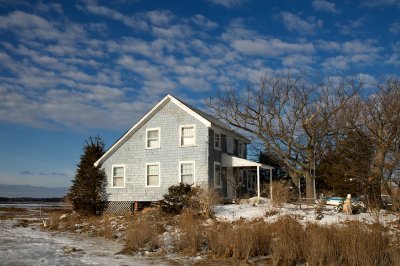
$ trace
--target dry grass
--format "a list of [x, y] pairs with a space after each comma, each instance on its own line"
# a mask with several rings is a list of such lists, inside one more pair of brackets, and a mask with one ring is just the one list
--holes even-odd
[[202, 187], [198, 188], [193, 199], [194, 202], [196, 202], [197, 207], [201, 214], [207, 218], [213, 216], [213, 212], [212, 210], [213, 206], [220, 202], [221, 202], [221, 198], [215, 190], [211, 188], [200, 188]]
[[284, 216], [275, 223], [271, 225], [273, 231], [275, 235], [274, 242], [272, 246], [272, 257], [274, 265], [295, 265], [304, 262], [304, 249], [305, 237], [304, 230], [301, 224], [300, 224], [290, 216]]
[[221, 257], [230, 257], [241, 260], [247, 260], [251, 257], [269, 255], [271, 251], [272, 232], [265, 222], [260, 221], [249, 223], [239, 223], [234, 225], [227, 223], [219, 223], [216, 228], [209, 228], [207, 231], [207, 239], [209, 251], [215, 255]]
[[187, 210], [182, 213], [182, 214], [178, 222], [178, 227], [181, 233], [176, 240], [176, 246], [178, 250], [180, 250], [189, 255], [193, 255], [200, 251], [202, 246], [202, 239], [203, 226], [201, 225], [202, 221], [197, 217], [195, 216], [193, 211]]
[[14, 213], [18, 213], [27, 212], [27, 209], [23, 208], [11, 207], [0, 207], [0, 211], [3, 212]]
[[288, 186], [285, 184], [279, 181], [275, 181], [271, 183], [273, 184], [268, 185], [268, 184], [263, 187], [263, 193], [267, 194], [268, 196], [270, 193], [270, 185], [272, 185], [272, 203], [274, 207], [279, 207], [279, 208], [283, 206], [283, 204], [289, 202], [291, 195], [291, 193]]
[[163, 223], [165, 220], [165, 214], [161, 214], [161, 211], [157, 208], [153, 209], [149, 209], [146, 211], [138, 213], [133, 222], [129, 226], [126, 232], [126, 239], [124, 251], [136, 252], [144, 249], [152, 251], [160, 247], [161, 245], [159, 238], [159, 235], [164, 232]]

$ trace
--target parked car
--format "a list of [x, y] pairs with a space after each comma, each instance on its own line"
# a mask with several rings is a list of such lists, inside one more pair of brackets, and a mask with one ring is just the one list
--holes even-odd
[[339, 197], [329, 197], [331, 198], [326, 198], [326, 205], [334, 206], [338, 206], [343, 203], [344, 199], [343, 201], [343, 198]]

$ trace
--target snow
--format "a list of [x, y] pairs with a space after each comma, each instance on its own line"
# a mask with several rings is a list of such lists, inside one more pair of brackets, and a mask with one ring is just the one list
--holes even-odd
[[122, 249], [122, 244], [115, 241], [110, 241], [97, 237], [90, 237], [86, 235], [67, 233], [52, 233], [40, 230], [38, 224], [25, 227], [14, 227], [18, 220], [0, 220], [0, 256], [2, 265], [172, 265], [164, 259], [160, 258], [133, 256], [118, 254]]
[[269, 199], [261, 198], [259, 204], [256, 203], [256, 198], [251, 198], [248, 203], [240, 204], [220, 205], [214, 206], [214, 212], [217, 220], [230, 222], [242, 219], [248, 220], [259, 219], [263, 219], [267, 222], [276, 222], [281, 216], [290, 215], [303, 224], [310, 222], [323, 225], [338, 224], [348, 221], [358, 221], [372, 224], [373, 223], [378, 222], [386, 226], [387, 226], [396, 221], [400, 218], [398, 213], [392, 213], [382, 210], [379, 212], [365, 213], [349, 215], [335, 211], [334, 207], [330, 206], [325, 206], [322, 212], [322, 219], [318, 220], [316, 218], [318, 214], [313, 206], [303, 204], [301, 207], [293, 204], [284, 204], [281, 208], [273, 207]]

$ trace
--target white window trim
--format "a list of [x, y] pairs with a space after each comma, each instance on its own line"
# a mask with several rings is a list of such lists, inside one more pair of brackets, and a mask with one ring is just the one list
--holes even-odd
[[[185, 125], [181, 125], [179, 128], [179, 147], [191, 147], [196, 146], [196, 125], [194, 124], [189, 124]], [[192, 145], [182, 145], [182, 129], [186, 127], [193, 127], [194, 131], [194, 142], [193, 140], [194, 144]]]
[[[125, 183], [126, 169], [125, 164], [115, 164], [117, 165], [112, 165], [111, 174], [111, 183], [110, 183], [112, 188], [125, 188]], [[123, 186], [113, 186], [114, 174], [114, 168], [116, 168], [117, 167], [123, 167]]]
[[[145, 187], [150, 187], [148, 188], [155, 187], [161, 187], [161, 173], [160, 162], [155, 162], [151, 163], [146, 163], [145, 166]], [[147, 181], [148, 175], [148, 166], [150, 166], [151, 165], [158, 165], [158, 177], [159, 181], [157, 186], [152, 186], [148, 185], [148, 179]]]
[[[217, 150], [221, 151], [222, 143], [222, 134], [220, 132], [214, 131], [214, 149]], [[219, 135], [219, 147], [218, 147], [215, 145], [216, 135]]]
[[[156, 127], [158, 128], [150, 128], [146, 129], [145, 144], [145, 148], [148, 149], [158, 149], [160, 148], [161, 140], [161, 131], [160, 127]], [[155, 131], [157, 130], [158, 132], [158, 146], [156, 147], [148, 147], [148, 131]]]
[[[213, 174], [214, 180], [214, 188], [222, 188], [222, 174], [221, 164], [218, 162], [214, 162]], [[220, 176], [220, 182], [221, 184], [219, 185], [216, 184], [216, 175], [215, 166], [218, 165], [219, 165], [220, 171], [219, 170]]]
[[196, 182], [195, 173], [196, 172], [195, 169], [195, 161], [179, 161], [179, 167], [178, 171], [179, 175], [179, 183], [183, 182], [182, 181], [182, 177], [181, 166], [183, 164], [189, 164], [189, 163], [193, 165], [193, 184], [197, 183]]

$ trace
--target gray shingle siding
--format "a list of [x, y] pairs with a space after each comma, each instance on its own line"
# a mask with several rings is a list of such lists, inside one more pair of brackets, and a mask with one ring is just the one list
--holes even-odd
[[[167, 191], [168, 187], [179, 183], [179, 161], [195, 161], [195, 180], [197, 185], [207, 184], [209, 181], [208, 153], [209, 147], [209, 135], [208, 128], [198, 120], [183, 110], [173, 103], [169, 102], [149, 120], [103, 163], [102, 167], [106, 172], [108, 178], [109, 186], [108, 190], [109, 196], [109, 201], [153, 201], [161, 199]], [[180, 125], [195, 125], [196, 129], [196, 145], [192, 147], [180, 147]], [[146, 187], [146, 163], [160, 163], [160, 187]], [[125, 165], [125, 188], [112, 188], [112, 165]], [[146, 149], [146, 128], [160, 128], [160, 149]]]

